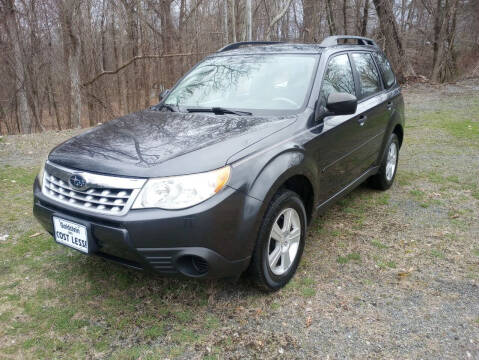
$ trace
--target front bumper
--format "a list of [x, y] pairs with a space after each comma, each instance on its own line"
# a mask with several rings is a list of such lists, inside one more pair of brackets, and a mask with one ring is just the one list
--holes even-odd
[[181, 275], [200, 278], [216, 278], [238, 276], [248, 267], [257, 231], [257, 216], [261, 207], [261, 202], [229, 187], [225, 187], [220, 193], [204, 202], [189, 209], [171, 211], [156, 209], [131, 210], [123, 216], [115, 216], [90, 213], [82, 210], [70, 208], [43, 195], [36, 179], [34, 186], [34, 202], [33, 211], [36, 218], [49, 233], [53, 234], [53, 215], [58, 217], [85, 225], [88, 231], [90, 254], [100, 256], [132, 268], [156, 272], [166, 275]]

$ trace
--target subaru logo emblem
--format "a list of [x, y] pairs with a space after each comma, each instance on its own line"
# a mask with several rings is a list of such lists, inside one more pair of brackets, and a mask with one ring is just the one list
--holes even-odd
[[87, 183], [84, 177], [78, 174], [72, 174], [69, 180], [71, 185], [76, 189], [79, 190], [84, 190], [86, 187]]

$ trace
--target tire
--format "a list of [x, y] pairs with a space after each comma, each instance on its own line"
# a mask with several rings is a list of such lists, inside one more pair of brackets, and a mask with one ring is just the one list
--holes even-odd
[[[369, 178], [369, 184], [374, 188], [380, 190], [386, 190], [390, 188], [394, 182], [395, 177], [396, 175], [399, 156], [399, 140], [396, 134], [392, 133], [389, 138], [383, 158], [380, 165], [380, 168], [377, 174]], [[391, 151], [395, 153], [395, 159], [391, 157]]]
[[[271, 292], [278, 290], [287, 284], [296, 272], [304, 247], [307, 222], [305, 207], [300, 197], [295, 192], [287, 190], [281, 190], [273, 197], [264, 217], [260, 229], [250, 265], [249, 272], [257, 286], [263, 290]], [[287, 223], [287, 218], [291, 219], [289, 229]]]

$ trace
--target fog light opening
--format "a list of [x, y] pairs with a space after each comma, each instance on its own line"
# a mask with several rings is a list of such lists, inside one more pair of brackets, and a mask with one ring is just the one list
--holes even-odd
[[177, 261], [177, 267], [179, 271], [185, 275], [190, 276], [196, 277], [204, 275], [208, 272], [209, 268], [208, 262], [203, 258], [198, 256], [192, 255], [187, 255], [180, 257]]

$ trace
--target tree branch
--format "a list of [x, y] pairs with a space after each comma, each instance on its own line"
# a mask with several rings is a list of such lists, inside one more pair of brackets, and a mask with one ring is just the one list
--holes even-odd
[[271, 31], [272, 31], [275, 24], [285, 15], [289, 8], [292, 2], [292, 0], [288, 0], [287, 4], [284, 7], [276, 16], [271, 22], [269, 25], [267, 32], [266, 38], [269, 40], [271, 36]]
[[147, 59], [158, 59], [176, 57], [180, 57], [191, 56], [201, 54], [208, 54], [211, 52], [202, 52], [198, 53], [189, 53], [175, 54], [153, 55], [139, 55], [132, 58], [114, 70], [108, 71], [103, 71], [94, 76], [92, 79], [82, 84], [83, 87], [86, 87], [92, 84], [100, 78], [106, 75], [112, 75], [116, 74], [125, 68], [133, 63], [138, 60]]

